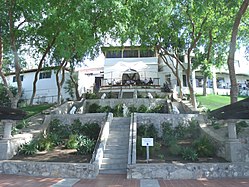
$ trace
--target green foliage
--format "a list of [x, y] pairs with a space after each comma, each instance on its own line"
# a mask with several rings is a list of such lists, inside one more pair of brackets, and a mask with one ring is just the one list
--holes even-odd
[[246, 121], [240, 121], [236, 123], [236, 132], [238, 135], [241, 131], [242, 132], [243, 129], [249, 127], [249, 126]]
[[198, 155], [198, 156], [203, 157], [213, 156], [215, 152], [215, 148], [214, 146], [208, 138], [207, 136], [204, 136], [200, 138], [199, 139], [194, 141], [193, 144], [194, 147]]
[[158, 136], [158, 132], [154, 125], [152, 124], [142, 124], [144, 125], [140, 125], [137, 129], [137, 135], [144, 138], [154, 138], [154, 142], [156, 140]]
[[133, 105], [132, 105], [128, 107], [129, 112], [132, 113], [137, 112], [137, 108]]
[[198, 155], [197, 153], [193, 148], [189, 147], [185, 147], [184, 149], [183, 147], [181, 154], [183, 159], [185, 160], [192, 161], [196, 161], [198, 159]]
[[91, 123], [87, 123], [82, 126], [82, 129], [81, 134], [86, 136], [93, 140], [97, 140], [99, 135], [100, 129], [100, 125], [99, 127], [98, 123], [94, 123], [95, 122]]
[[90, 113], [97, 113], [101, 110], [98, 110], [102, 107], [101, 106], [95, 103], [94, 103], [90, 105], [88, 111]]
[[79, 119], [75, 119], [77, 120], [74, 120], [70, 127], [71, 133], [74, 134], [81, 134], [81, 133], [83, 130], [83, 126]]
[[65, 148], [70, 149], [77, 149], [78, 147], [79, 142], [78, 137], [79, 136], [75, 134], [71, 134], [69, 137], [68, 141], [65, 143]]
[[32, 155], [36, 154], [38, 150], [37, 149], [37, 145], [34, 141], [30, 141], [32, 142], [24, 144], [19, 148], [19, 153], [21, 154], [28, 155]]
[[112, 92], [108, 92], [106, 96], [108, 99], [115, 98], [117, 98], [115, 94]]
[[116, 117], [122, 117], [123, 115], [123, 105], [121, 104], [119, 104], [115, 106], [113, 110], [113, 116]]
[[78, 140], [77, 153], [82, 155], [91, 154], [93, 152], [95, 145], [96, 142], [95, 141], [91, 139], [86, 137], [87, 136], [80, 136]]
[[191, 119], [192, 120], [188, 121], [188, 126], [186, 127], [185, 128], [186, 131], [184, 137], [186, 138], [190, 138], [195, 139], [199, 137], [200, 133], [200, 129], [199, 124], [197, 120]]
[[182, 148], [179, 144], [178, 146], [176, 139], [173, 139], [169, 141], [168, 144], [168, 150], [171, 155], [176, 156], [180, 155], [181, 153]]
[[103, 113], [104, 112], [109, 113], [107, 112], [111, 112], [114, 110], [109, 106], [104, 106], [100, 108], [99, 112]]
[[148, 109], [145, 105], [141, 104], [143, 105], [140, 105], [137, 112], [142, 113], [146, 113]]
[[28, 124], [27, 120], [23, 120], [19, 122], [18, 122], [16, 126], [16, 128], [20, 130], [21, 129], [25, 128], [29, 125]]
[[152, 108], [148, 111], [146, 112], [151, 113], [164, 113], [164, 106], [165, 105], [162, 104], [158, 105], [153, 108]]
[[95, 93], [88, 93], [87, 91], [86, 95], [86, 99], [99, 99], [98, 95]]
[[167, 122], [163, 122], [161, 125], [162, 131], [162, 138], [164, 145], [170, 145], [171, 140], [172, 141], [176, 141], [175, 133], [174, 132], [173, 125], [171, 123]]
[[48, 151], [54, 149], [55, 145], [52, 139], [49, 138], [51, 137], [45, 137], [44, 136], [40, 137], [37, 141], [36, 139], [37, 149], [40, 151]]
[[48, 127], [48, 134], [57, 134], [60, 138], [61, 139], [65, 139], [69, 138], [70, 133], [69, 128], [69, 126], [67, 125], [63, 125], [60, 121], [59, 119], [55, 119], [51, 121]]
[[[9, 107], [11, 106], [11, 102], [9, 98], [6, 90], [3, 84], [1, 82], [0, 84], [0, 106], [4, 106]], [[9, 88], [13, 94], [15, 96], [17, 93], [17, 88], [15, 87], [10, 86]]]

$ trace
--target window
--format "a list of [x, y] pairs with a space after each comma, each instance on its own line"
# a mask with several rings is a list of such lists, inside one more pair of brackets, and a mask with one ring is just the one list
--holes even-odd
[[154, 57], [155, 55], [154, 51], [152, 50], [141, 50], [140, 53], [140, 57]]
[[187, 79], [186, 75], [183, 75], [183, 86], [186, 87], [187, 87]]
[[107, 51], [106, 54], [106, 58], [121, 58], [122, 56], [122, 51], [120, 50], [117, 50], [113, 51]]
[[124, 50], [123, 53], [123, 58], [137, 58], [138, 56], [138, 50]]
[[51, 72], [42, 72], [41, 74], [40, 72], [39, 79], [47, 79], [51, 78]]
[[[15, 75], [13, 78], [13, 82], [17, 82], [16, 77]], [[23, 80], [23, 75], [20, 75], [20, 78], [22, 82]]]

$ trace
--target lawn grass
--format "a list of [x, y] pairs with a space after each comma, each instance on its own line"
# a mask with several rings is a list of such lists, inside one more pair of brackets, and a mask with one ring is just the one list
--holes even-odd
[[[230, 96], [224, 95], [206, 95], [208, 96], [197, 95], [197, 100], [199, 104], [210, 110], [214, 110], [216, 109], [224, 106], [230, 104]], [[238, 97], [238, 100], [241, 100], [247, 98], [245, 97]]]
[[28, 115], [24, 118], [28, 118], [41, 112], [44, 110], [45, 110], [51, 107], [52, 106], [54, 105], [52, 104], [40, 104], [42, 105], [37, 105], [29, 106], [21, 107], [20, 109], [26, 112], [27, 114]]

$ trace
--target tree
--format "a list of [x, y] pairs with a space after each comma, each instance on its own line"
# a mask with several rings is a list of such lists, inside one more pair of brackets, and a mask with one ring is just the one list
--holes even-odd
[[230, 96], [231, 103], [233, 103], [237, 102], [238, 92], [236, 76], [235, 72], [234, 63], [234, 57], [236, 49], [236, 43], [238, 31], [241, 19], [244, 13], [245, 13], [249, 3], [249, 0], [244, 0], [240, 7], [240, 8], [236, 15], [232, 31], [229, 53], [227, 61], [229, 71], [229, 75], [231, 83]]

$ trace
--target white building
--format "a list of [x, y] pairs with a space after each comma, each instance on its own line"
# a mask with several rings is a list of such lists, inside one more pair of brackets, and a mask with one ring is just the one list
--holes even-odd
[[[57, 98], [58, 92], [56, 81], [56, 68], [52, 67], [44, 69], [42, 69], [38, 76], [38, 80], [36, 84], [37, 89], [36, 90], [36, 94], [34, 100], [34, 104], [43, 103], [53, 103], [57, 102]], [[33, 83], [35, 75], [37, 69], [30, 69], [32, 70], [28, 70], [22, 71], [20, 77], [21, 77], [23, 93], [22, 98], [25, 102], [29, 102], [30, 99], [32, 95], [33, 87]], [[17, 87], [17, 85], [15, 73], [11, 73], [7, 75], [6, 76], [9, 85], [14, 86], [12, 87]], [[70, 99], [69, 95], [64, 88], [66, 80], [70, 78], [68, 73], [66, 70], [65, 77], [65, 81], [61, 91], [62, 95], [62, 99], [65, 100]], [[62, 74], [60, 72], [59, 78], [61, 79], [62, 78]]]

